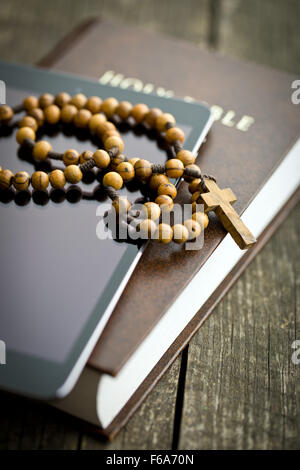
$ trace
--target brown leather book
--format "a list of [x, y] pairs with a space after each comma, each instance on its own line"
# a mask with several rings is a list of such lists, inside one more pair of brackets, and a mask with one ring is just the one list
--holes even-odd
[[[188, 312], [188, 322], [178, 333], [170, 345], [115, 418], [101, 432], [112, 437], [128, 419], [248, 264], [284, 219], [299, 198], [300, 107], [292, 103], [292, 83], [297, 77], [267, 68], [218, 56], [192, 45], [145, 32], [140, 30], [97, 20], [88, 22], [76, 30], [42, 61], [39, 65], [97, 78], [103, 83], [169, 97], [174, 96], [204, 101], [211, 104], [216, 120], [205, 144], [201, 147], [197, 162], [204, 172], [215, 175], [220, 187], [231, 187], [238, 199], [234, 208], [251, 224], [250, 228], [258, 238], [257, 244], [246, 253], [233, 251], [220, 222], [212, 216], [205, 237], [205, 247], [199, 251], [184, 251], [174, 244], [162, 247], [154, 243], [150, 243], [130, 280], [89, 361], [88, 368], [96, 388], [100, 375], [119, 378], [127, 365], [139, 352], [142, 346], [172, 308], [184, 316]], [[205, 285], [204, 273], [215, 269], [215, 288]], [[177, 201], [186, 202], [189, 198], [186, 185], [181, 185]], [[185, 291], [185, 303], [181, 306], [180, 297]], [[222, 273], [222, 261], [228, 269]], [[197, 288], [199, 292], [199, 301], [197, 306]], [[197, 286], [195, 279], [203, 281]]]

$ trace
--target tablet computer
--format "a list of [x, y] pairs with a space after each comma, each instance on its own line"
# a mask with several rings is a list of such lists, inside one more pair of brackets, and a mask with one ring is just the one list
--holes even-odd
[[[97, 208], [105, 199], [95, 171], [76, 188], [70, 186], [58, 194], [53, 190], [48, 193], [0, 191], [0, 270], [0, 339], [1, 343], [0, 388], [45, 400], [63, 397], [71, 391], [100, 335], [143, 251], [145, 244], [130, 244], [109, 238], [100, 241], [96, 234], [98, 221]], [[110, 96], [133, 103], [144, 102], [151, 108], [156, 107], [173, 114], [186, 135], [185, 148], [196, 153], [212, 123], [211, 111], [207, 105], [149, 95], [102, 85], [95, 81], [65, 74], [51, 72], [36, 68], [0, 63], [0, 78], [6, 86], [6, 103], [12, 106], [20, 104], [28, 94], [39, 95], [44, 92], [56, 94], [62, 90], [73, 94], [81, 92], [88, 96], [97, 95], [104, 99]], [[125, 143], [125, 152], [127, 156], [147, 159], [153, 163], [165, 162], [171, 152], [157, 133], [145, 128], [124, 124], [119, 127]], [[0, 131], [1, 167], [10, 169], [14, 172], [24, 170], [30, 173], [43, 168], [44, 163], [39, 163], [29, 158], [19, 150], [15, 139], [16, 129], [1, 127]], [[45, 129], [46, 137], [57, 152], [63, 152], [69, 148], [76, 148], [79, 152], [97, 149], [97, 144], [84, 132], [75, 134], [65, 129]], [[129, 199], [133, 201], [142, 195], [133, 187], [122, 190], [129, 193]]]

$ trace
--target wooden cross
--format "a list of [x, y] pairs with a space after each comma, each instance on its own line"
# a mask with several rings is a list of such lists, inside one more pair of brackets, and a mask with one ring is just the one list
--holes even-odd
[[255, 244], [256, 240], [255, 238], [242, 221], [234, 209], [231, 204], [237, 200], [234, 194], [230, 188], [221, 190], [216, 183], [216, 182], [210, 179], [205, 179], [205, 184], [208, 192], [202, 193], [201, 197], [204, 203], [205, 209], [208, 211], [213, 210], [219, 218], [226, 230], [230, 233], [232, 237], [241, 249], [246, 249]]

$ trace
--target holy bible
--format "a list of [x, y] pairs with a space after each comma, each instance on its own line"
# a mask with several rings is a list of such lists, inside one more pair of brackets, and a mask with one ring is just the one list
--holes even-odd
[[[113, 87], [130, 88], [145, 93], [153, 93], [167, 97], [176, 96], [188, 101], [195, 100], [208, 102], [215, 116], [215, 122], [205, 144], [200, 149], [197, 161], [203, 172], [215, 175], [220, 188], [231, 187], [237, 198], [235, 209], [259, 241], [247, 252], [241, 251], [226, 232], [217, 217], [210, 216], [210, 223], [205, 233], [204, 247], [198, 251], [186, 251], [173, 243], [163, 246], [150, 242], [125, 289], [78, 382], [71, 394], [56, 406], [97, 426], [100, 432], [111, 438], [121, 428], [245, 268], [284, 219], [299, 198], [300, 168], [300, 107], [291, 103], [292, 85], [297, 77], [263, 67], [218, 56], [186, 43], [116, 24], [95, 20], [86, 23], [78, 28], [42, 61], [40, 65], [96, 78], [101, 82]], [[185, 203], [190, 199], [186, 185], [180, 185], [176, 202]]]

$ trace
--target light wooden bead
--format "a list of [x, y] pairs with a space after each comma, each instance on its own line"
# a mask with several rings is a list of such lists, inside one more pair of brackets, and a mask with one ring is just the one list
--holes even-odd
[[159, 132], [164, 132], [166, 129], [166, 124], [168, 123], [175, 124], [176, 121], [175, 120], [174, 116], [168, 113], [163, 113], [165, 114], [161, 114], [156, 120], [156, 127]]
[[80, 156], [80, 164], [84, 164], [85, 163], [93, 157], [93, 152], [88, 150], [87, 150], [83, 152], [82, 152]]
[[44, 114], [46, 122], [52, 125], [54, 125], [58, 123], [60, 119], [60, 113], [61, 113], [60, 109], [56, 104], [55, 106], [54, 104], [49, 106], [44, 109]]
[[25, 171], [19, 171], [14, 175], [13, 182], [14, 187], [19, 191], [24, 191], [28, 189], [30, 182], [30, 175]]
[[135, 163], [134, 170], [135, 168], [135, 173], [138, 179], [145, 181], [149, 179], [151, 177], [152, 173], [152, 166], [150, 162], [144, 159], [140, 159]]
[[88, 124], [90, 132], [93, 134], [97, 132], [98, 128], [99, 125], [104, 123], [107, 122], [106, 116], [103, 114], [101, 114], [97, 113], [99, 114], [94, 114], [90, 119], [89, 124]]
[[195, 193], [197, 190], [198, 192], [201, 187], [200, 185], [201, 181], [199, 178], [195, 178], [189, 185], [188, 187], [191, 194]]
[[45, 160], [48, 156], [48, 153], [52, 150], [52, 146], [51, 145], [48, 141], [42, 140], [36, 143], [35, 144], [33, 150], [33, 156], [36, 160], [41, 161]]
[[176, 159], [171, 159], [167, 161], [165, 165], [166, 171], [167, 176], [170, 178], [180, 178], [183, 174], [184, 170], [184, 166], [182, 162], [180, 160]]
[[35, 131], [35, 133], [38, 129], [38, 125], [37, 122], [33, 117], [26, 115], [19, 121], [18, 125], [20, 128], [25, 127], [29, 127]]
[[85, 108], [89, 110], [92, 114], [95, 114], [100, 112], [102, 103], [102, 99], [100, 97], [96, 96], [90, 96], [87, 101], [85, 105]]
[[147, 217], [147, 218], [155, 221], [155, 220], [159, 219], [161, 212], [161, 210], [158, 204], [154, 202], [146, 202], [143, 206], [142, 212], [145, 217]]
[[37, 171], [33, 173], [31, 179], [31, 183], [33, 188], [39, 191], [43, 191], [46, 190], [49, 184], [49, 179], [48, 174], [42, 171]]
[[156, 224], [153, 220], [149, 219], [145, 219], [138, 225], [138, 229], [141, 234], [142, 234], [142, 238], [151, 238], [156, 232], [157, 228]]
[[135, 163], [140, 159], [138, 158], [132, 158], [128, 160], [129, 162], [130, 163], [131, 163], [133, 167], [135, 167]]
[[78, 110], [75, 105], [69, 104], [67, 104], [62, 107], [60, 117], [62, 122], [66, 124], [71, 124], [78, 111]]
[[101, 138], [105, 146], [105, 144], [106, 140], [110, 137], [115, 136], [121, 139], [120, 133], [119, 133], [117, 129], [114, 129], [106, 131], [102, 134], [102, 136]]
[[171, 197], [173, 199], [176, 197], [177, 193], [176, 187], [171, 183], [162, 183], [158, 188], [158, 195], [167, 195]]
[[21, 145], [22, 145], [25, 139], [30, 139], [35, 140], [36, 136], [34, 130], [29, 127], [22, 127], [17, 131], [16, 138], [17, 142]]
[[160, 184], [167, 183], [169, 182], [168, 178], [166, 175], [162, 174], [153, 174], [150, 178], [149, 182], [149, 186], [152, 191], [157, 191], [158, 188]]
[[202, 193], [202, 191], [198, 191], [200, 190], [196, 191], [192, 194], [191, 200], [192, 204], [194, 202], [198, 203], [197, 202], [200, 197]]
[[77, 165], [79, 160], [79, 158], [80, 156], [78, 151], [74, 149], [69, 149], [64, 153], [63, 158], [63, 162], [65, 165], [66, 166], [73, 165]]
[[139, 103], [139, 104], [134, 105], [131, 111], [131, 115], [133, 118], [137, 123], [141, 123], [144, 119], [146, 115], [149, 111], [149, 109], [147, 105], [143, 103]]
[[121, 176], [116, 172], [109, 172], [105, 174], [103, 178], [103, 184], [105, 187], [110, 186], [117, 190], [121, 189], [123, 185], [123, 180]]
[[116, 109], [116, 114], [123, 120], [128, 119], [132, 110], [132, 105], [130, 102], [126, 101], [121, 101]]
[[101, 169], [107, 168], [109, 165], [111, 160], [109, 155], [105, 150], [99, 149], [93, 155], [93, 160], [94, 160], [97, 167]]
[[10, 106], [6, 105], [1, 105], [0, 108], [0, 121], [3, 123], [7, 123], [13, 118], [14, 114], [13, 110]]
[[124, 182], [128, 182], [133, 180], [135, 176], [135, 173], [134, 168], [131, 163], [127, 162], [122, 162], [117, 166], [116, 170], [120, 175], [123, 179]]
[[0, 188], [3, 189], [8, 189], [11, 185], [14, 177], [14, 173], [11, 171], [7, 169], [4, 169], [0, 171]]
[[79, 94], [74, 95], [71, 99], [70, 103], [74, 105], [77, 109], [81, 109], [82, 108], [86, 105], [87, 101], [87, 97], [83, 94], [81, 93], [77, 93]]
[[112, 136], [105, 140], [105, 149], [108, 150], [113, 149], [111, 148], [117, 147], [119, 150], [119, 152], [123, 152], [124, 148], [124, 143], [122, 139], [116, 136]]
[[172, 227], [173, 231], [173, 239], [175, 243], [179, 244], [184, 243], [188, 240], [189, 234], [188, 230], [184, 225], [180, 224], [176, 224]]
[[96, 131], [96, 134], [101, 138], [104, 133], [111, 130], [116, 130], [116, 126], [111, 122], [109, 122], [105, 120], [104, 122], [98, 124]]
[[130, 210], [131, 206], [131, 204], [129, 200], [124, 196], [121, 196], [113, 200], [112, 206], [114, 207], [114, 208], [117, 214], [121, 213], [122, 214], [126, 213]]
[[74, 125], [78, 128], [85, 128], [87, 127], [92, 116], [91, 112], [89, 110], [85, 109], [80, 109], [76, 114], [74, 117], [73, 121]]
[[33, 96], [27, 96], [23, 102], [23, 106], [25, 110], [26, 111], [28, 112], [35, 108], [38, 108], [39, 106], [39, 102], [37, 97]]
[[170, 196], [166, 195], [159, 195], [155, 200], [155, 202], [159, 205], [162, 212], [169, 212], [173, 209], [174, 203], [173, 199]]
[[43, 109], [44, 108], [53, 104], [55, 99], [53, 95], [49, 93], [45, 93], [41, 95], [39, 99], [39, 107]]
[[196, 220], [192, 219], [188, 219], [184, 222], [184, 226], [188, 229], [189, 235], [188, 239], [191, 240], [193, 240], [199, 236], [201, 232], [201, 226]]
[[195, 160], [195, 156], [190, 151], [182, 149], [176, 154], [176, 158], [177, 158], [182, 161], [182, 162], [184, 165], [185, 166], [189, 165], [194, 164]]
[[112, 157], [111, 164], [111, 168], [114, 170], [116, 170], [119, 164], [125, 162], [125, 156], [123, 154], [119, 153], [118, 155], [113, 158]]
[[64, 171], [64, 173], [65, 177], [68, 182], [74, 184], [79, 183], [82, 179], [82, 173], [80, 169], [77, 165], [68, 165]]
[[112, 97], [111, 97], [104, 100], [101, 107], [102, 112], [108, 117], [110, 118], [114, 115], [119, 104], [118, 100]]
[[55, 104], [61, 108], [68, 104], [71, 100], [71, 97], [69, 93], [65, 92], [61, 92], [57, 94], [55, 98]]
[[157, 118], [161, 115], [162, 115], [162, 111], [158, 108], [153, 108], [146, 114], [145, 119], [145, 121], [151, 129], [155, 127]]
[[167, 244], [171, 242], [173, 237], [173, 230], [171, 226], [165, 223], [162, 223], [158, 225], [158, 239], [160, 243]]
[[174, 127], [167, 130], [166, 133], [165, 137], [168, 143], [172, 144], [174, 141], [178, 141], [182, 143], [184, 142], [185, 138], [184, 132], [179, 128], [175, 127]]
[[43, 125], [45, 118], [43, 110], [39, 108], [35, 108], [28, 112], [28, 113], [30, 116], [34, 118], [37, 122], [39, 127]]
[[56, 169], [51, 172], [49, 178], [51, 184], [53, 188], [57, 189], [61, 189], [65, 186], [66, 182], [66, 179], [63, 171], [62, 170]]
[[203, 229], [206, 229], [209, 223], [209, 219], [206, 213], [200, 212], [194, 212], [192, 215], [192, 219], [198, 222]]

